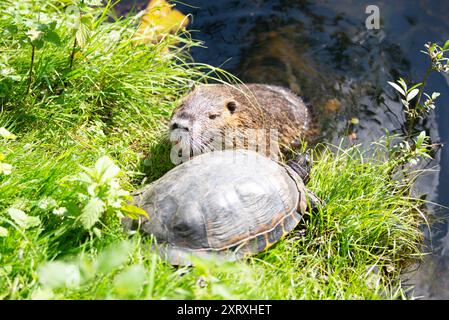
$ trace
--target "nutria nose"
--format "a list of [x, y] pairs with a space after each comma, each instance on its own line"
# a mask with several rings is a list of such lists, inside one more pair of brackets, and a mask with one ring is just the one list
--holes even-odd
[[178, 129], [183, 130], [188, 132], [189, 130], [189, 128], [188, 127], [177, 122], [173, 122], [171, 125], [171, 130], [175, 130]]

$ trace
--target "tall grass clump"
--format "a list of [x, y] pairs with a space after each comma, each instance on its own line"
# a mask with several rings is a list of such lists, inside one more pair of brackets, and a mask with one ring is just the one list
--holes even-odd
[[[148, 172], [150, 177], [161, 175], [172, 166], [161, 142], [165, 135], [165, 123], [178, 98], [188, 90], [193, 82], [203, 80], [217, 70], [193, 64], [188, 54], [189, 48], [200, 45], [189, 37], [188, 33], [167, 34], [155, 43], [141, 44], [135, 34], [141, 17], [114, 18], [110, 3], [98, 7], [99, 1], [42, 1], [38, 0], [12, 1], [0, 1], [0, 116], [0, 155], [0, 297], [12, 299], [27, 297], [37, 280], [36, 271], [40, 262], [88, 250], [94, 251], [121, 237], [117, 216], [105, 213], [120, 212], [131, 188], [145, 177], [142, 172]], [[159, 161], [144, 161], [149, 153], [159, 156]], [[96, 171], [87, 171], [81, 167], [91, 167], [97, 162]]]
[[96, 251], [98, 245], [75, 256], [42, 263], [36, 271], [39, 281], [25, 297], [82, 299], [88, 298], [181, 299], [407, 299], [407, 290], [402, 286], [399, 275], [412, 263], [419, 261], [422, 235], [419, 227], [425, 220], [421, 213], [425, 202], [411, 195], [410, 183], [391, 175], [396, 161], [388, 158], [388, 154], [377, 145], [369, 154], [357, 146], [346, 149], [324, 147], [314, 153], [315, 160], [310, 187], [326, 204], [316, 212], [308, 214], [297, 230], [289, 235], [270, 250], [241, 262], [223, 263], [205, 260], [198, 260], [195, 267], [173, 268], [150, 250], [151, 239], [138, 234], [116, 235], [116, 243], [101, 251]]
[[359, 299], [406, 298], [398, 276], [407, 264], [419, 255], [423, 201], [413, 197], [410, 190], [415, 173], [407, 170], [407, 164], [418, 155], [423, 156], [416, 147], [395, 149], [375, 145], [370, 153], [363, 152], [360, 146], [349, 148], [315, 148], [315, 160], [310, 187], [326, 204], [316, 212], [307, 216], [299, 228], [268, 251], [240, 262], [226, 263], [199, 260], [193, 268], [173, 268], [150, 250], [152, 238], [124, 233], [119, 221], [121, 216], [143, 214], [139, 209], [126, 204], [130, 192], [159, 177], [172, 167], [169, 158], [169, 145], [163, 140], [166, 122], [177, 101], [194, 82], [204, 82], [217, 76], [218, 69], [193, 63], [188, 54], [189, 48], [200, 45], [189, 37], [188, 33], [165, 35], [155, 43], [142, 44], [135, 40], [140, 17], [114, 18], [109, 4], [101, 8], [98, 1], [40, 0], [9, 1], [0, 1], [0, 165], [0, 299], [104, 299], [108, 298], [151, 299], [241, 299]]

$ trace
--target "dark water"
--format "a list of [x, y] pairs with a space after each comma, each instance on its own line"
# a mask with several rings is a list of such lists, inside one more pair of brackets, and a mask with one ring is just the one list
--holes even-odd
[[[317, 131], [320, 140], [335, 143], [342, 137], [350, 136], [356, 142], [371, 142], [384, 135], [385, 129], [400, 133], [404, 122], [400, 105], [391, 89], [386, 83], [401, 76], [410, 82], [420, 82], [429, 64], [426, 56], [420, 52], [427, 41], [443, 42], [449, 38], [449, 19], [444, 18], [449, 9], [449, 2], [442, 0], [359, 1], [353, 0], [326, 1], [282, 0], [183, 0], [190, 5], [178, 4], [177, 8], [185, 14], [191, 14], [193, 18], [188, 29], [193, 30], [193, 38], [204, 41], [207, 48], [195, 48], [191, 53], [195, 61], [218, 66], [236, 75], [246, 82], [258, 82], [278, 84], [289, 87], [302, 96], [313, 106], [319, 124]], [[431, 232], [425, 230], [431, 253], [426, 260], [407, 282], [415, 286], [413, 296], [429, 299], [449, 299], [449, 239], [448, 224], [442, 223], [432, 227]], [[449, 142], [449, 77], [435, 74], [430, 79], [427, 92], [437, 91], [441, 93], [436, 110], [423, 125], [431, 137], [433, 142]], [[420, 179], [417, 185], [418, 192], [427, 194], [427, 199], [449, 207], [449, 148], [443, 148], [429, 165], [437, 171]], [[376, 5], [380, 8], [381, 30], [367, 30], [365, 26], [365, 8], [369, 5]], [[120, 8], [125, 11], [135, 4], [140, 9], [145, 6], [146, 1], [123, 0]], [[360, 119], [360, 124], [355, 128], [347, 124], [352, 117]], [[438, 216], [449, 216], [449, 211], [434, 210]]]

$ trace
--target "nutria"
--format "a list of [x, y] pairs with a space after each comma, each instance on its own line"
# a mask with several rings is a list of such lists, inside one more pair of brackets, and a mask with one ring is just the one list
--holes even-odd
[[[248, 146], [249, 141], [257, 141], [257, 151], [266, 151], [269, 156], [277, 157], [279, 148], [288, 147], [297, 144], [299, 139], [305, 136], [310, 124], [310, 118], [309, 111], [303, 100], [288, 89], [278, 86], [259, 84], [236, 85], [216, 84], [197, 86], [179, 102], [178, 107], [174, 110], [170, 124], [170, 137], [173, 142], [178, 142], [179, 149], [190, 150], [190, 156], [212, 150], [236, 147], [236, 143], [243, 143]], [[230, 144], [228, 139], [231, 132], [233, 139]], [[277, 140], [279, 144], [273, 144], [273, 137]], [[224, 140], [216, 139], [227, 135]], [[265, 145], [259, 140], [264, 138]], [[179, 150], [175, 150], [174, 154], [179, 154]], [[186, 152], [182, 152], [184, 157]]]

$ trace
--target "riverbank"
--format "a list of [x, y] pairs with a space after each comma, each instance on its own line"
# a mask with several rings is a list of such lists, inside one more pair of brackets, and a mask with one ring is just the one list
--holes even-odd
[[[162, 175], [172, 167], [168, 155], [169, 148], [163, 141], [166, 121], [179, 98], [187, 91], [193, 81], [203, 82], [212, 78], [217, 70], [192, 63], [187, 54], [190, 47], [200, 45], [186, 36], [168, 35], [158, 44], [137, 45], [132, 40], [139, 20], [131, 17], [111, 23], [100, 8], [88, 8], [82, 24], [85, 32], [77, 33], [66, 23], [67, 13], [43, 1], [5, 2], [0, 4], [0, 11], [8, 13], [0, 18], [2, 37], [0, 44], [1, 57], [0, 94], [1, 104], [0, 125], [13, 134], [0, 137], [1, 162], [12, 166], [11, 170], [0, 174], [0, 298], [5, 299], [29, 299], [34, 298], [79, 299], [128, 298], [139, 299], [362, 299], [407, 298], [398, 277], [407, 263], [419, 256], [420, 249], [423, 200], [411, 198], [410, 182], [392, 176], [398, 162], [389, 156], [388, 148], [373, 146], [376, 152], [365, 153], [358, 147], [347, 148], [319, 147], [314, 152], [315, 163], [309, 187], [327, 204], [317, 214], [307, 217], [302, 227], [268, 251], [244, 262], [220, 264], [200, 260], [195, 268], [175, 269], [163, 262], [143, 245], [149, 239], [123, 233], [117, 214], [127, 214], [113, 201]], [[122, 173], [111, 176], [108, 182], [82, 179], [83, 166], [91, 169], [104, 154], [111, 158]], [[92, 205], [94, 198], [100, 198], [106, 204], [100, 209]]]

